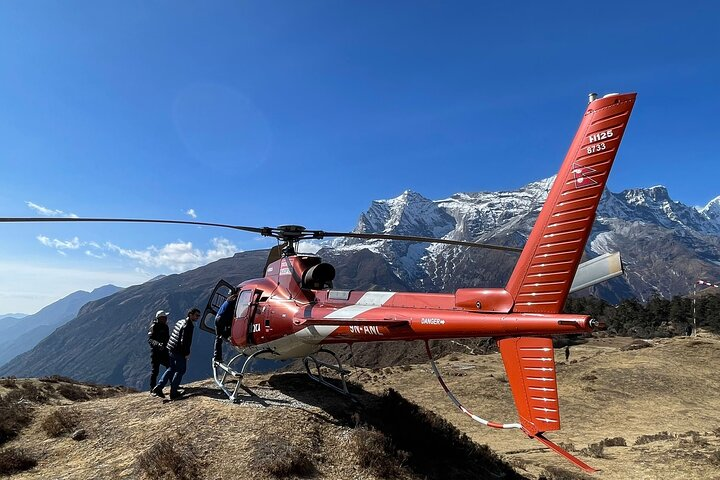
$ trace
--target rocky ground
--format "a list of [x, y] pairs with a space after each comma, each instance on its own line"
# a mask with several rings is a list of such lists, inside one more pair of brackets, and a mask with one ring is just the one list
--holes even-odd
[[[253, 376], [246, 381], [254, 395], [241, 404], [229, 404], [209, 380], [187, 385], [187, 399], [171, 402], [117, 388], [35, 380], [0, 380], [0, 397], [3, 402], [0, 460], [0, 471], [9, 474], [8, 465], [23, 465], [11, 478], [206, 478], [287, 478], [352, 479], [406, 478], [585, 478], [585, 474], [560, 457], [516, 431], [497, 431], [481, 426], [457, 410], [443, 392], [427, 365], [368, 369], [351, 367], [355, 403], [319, 386], [302, 374], [288, 373]], [[720, 383], [717, 372], [720, 361], [720, 340], [710, 336], [649, 341], [644, 348], [635, 348], [629, 338], [603, 338], [572, 347], [569, 364], [557, 353], [562, 429], [547, 436], [601, 471], [591, 478], [610, 479], [720, 479]], [[468, 408], [486, 419], [507, 422], [517, 419], [499, 355], [455, 354], [443, 357], [437, 362], [449, 386]], [[13, 424], [18, 410], [27, 412], [27, 421]], [[2, 434], [15, 426], [19, 435], [3, 439]]]

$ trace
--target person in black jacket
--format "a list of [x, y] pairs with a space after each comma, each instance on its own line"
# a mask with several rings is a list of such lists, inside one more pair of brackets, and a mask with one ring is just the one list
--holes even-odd
[[222, 362], [222, 347], [223, 339], [227, 339], [230, 335], [237, 299], [237, 293], [233, 292], [221, 306], [216, 314], [215, 323], [216, 337], [214, 347], [214, 355], [213, 360], [216, 362]]
[[167, 324], [167, 320], [169, 313], [163, 310], [159, 310], [156, 314], [155, 319], [151, 324], [148, 333], [148, 342], [151, 348], [151, 365], [150, 388], [152, 390], [156, 384], [160, 365], [167, 367], [169, 366], [169, 356], [166, 346], [169, 339], [169, 328]]
[[152, 393], [160, 397], [164, 398], [163, 389], [169, 380], [170, 382], [170, 399], [175, 400], [183, 397], [177, 392], [187, 367], [187, 360], [190, 355], [194, 326], [193, 322], [199, 319], [201, 314], [199, 309], [193, 307], [188, 313], [186, 318], [176, 323], [170, 336], [167, 346], [169, 353], [170, 366], [164, 373], [159, 382], [152, 390]]

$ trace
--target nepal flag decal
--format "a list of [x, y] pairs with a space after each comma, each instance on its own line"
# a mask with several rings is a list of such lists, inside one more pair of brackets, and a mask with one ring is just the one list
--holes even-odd
[[575, 186], [576, 189], [599, 185], [598, 182], [591, 178], [591, 175], [596, 174], [597, 171], [589, 167], [585, 167], [581, 166], [574, 162], [573, 165], [572, 172], [574, 176]]

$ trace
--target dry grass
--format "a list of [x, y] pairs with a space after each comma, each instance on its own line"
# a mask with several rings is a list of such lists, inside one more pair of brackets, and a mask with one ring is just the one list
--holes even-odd
[[[179, 478], [168, 466], [154, 477], [141, 469], [135, 460], [155, 446], [159, 432], [170, 432], [168, 438], [181, 439], [194, 454], [187, 454], [182, 445], [173, 443], [173, 458], [194, 459], [203, 479], [246, 478], [254, 480], [294, 478], [375, 480], [394, 477], [365, 466], [377, 456], [398, 466], [394, 479], [521, 478], [549, 479], [586, 478], [579, 469], [518, 432], [490, 430], [473, 422], [448, 400], [426, 364], [375, 371], [376, 382], [368, 369], [358, 369], [353, 379], [364, 378], [357, 404], [321, 388], [302, 375], [251, 375], [245, 381], [260, 397], [234, 406], [222, 400], [215, 387], [204, 389], [192, 384], [187, 400], [165, 404], [144, 394], [95, 400], [92, 386], [83, 386], [94, 399], [74, 405], [89, 436], [85, 442], [49, 441], [38, 420], [25, 427], [11, 445], [43, 457], [32, 473], [16, 475], [19, 480], [39, 478]], [[720, 340], [710, 339], [689, 349], [685, 339], [655, 340], [653, 348], [619, 351], [629, 339], [602, 339], [573, 347], [574, 364], [557, 365], [563, 429], [547, 436], [599, 470], [603, 480], [667, 478], [669, 473], [685, 480], [703, 480], [716, 477], [720, 463], [720, 395], [716, 367], [720, 361]], [[445, 378], [460, 400], [476, 414], [494, 421], [514, 421], [517, 417], [508, 385], [497, 380], [504, 370], [499, 355], [456, 354], [468, 376]], [[32, 403], [29, 407], [39, 421], [68, 401], [54, 390], [59, 383], [39, 382], [52, 388], [45, 393], [53, 397], [49, 406]], [[596, 443], [602, 447], [602, 458], [586, 456], [576, 450]], [[437, 361], [442, 373], [458, 369], [457, 364], [443, 357]], [[18, 379], [15, 388], [0, 389], [3, 396], [19, 390], [26, 401], [29, 396]], [[493, 450], [502, 454], [508, 463], [492, 464]], [[281, 465], [278, 457], [300, 459], [295, 465]], [[302, 457], [316, 469], [314, 474], [302, 467]], [[358, 437], [365, 454], [356, 455]], [[590, 382], [595, 392], [582, 390]], [[587, 375], [595, 376], [595, 380], [580, 380]], [[564, 360], [563, 352], [556, 352], [558, 360]], [[266, 407], [267, 399], [280, 398]]]
[[190, 447], [186, 444], [178, 440], [174, 441], [167, 439], [161, 439], [155, 443], [138, 457], [136, 463], [137, 470], [141, 472], [151, 479], [186, 480], [192, 480], [198, 478], [202, 469], [200, 463]]
[[[578, 364], [564, 364], [564, 352], [556, 351], [562, 429], [547, 436], [556, 443], [573, 444], [578, 447], [573, 453], [594, 467], [602, 469], [602, 479], [661, 478], [671, 469], [679, 478], [702, 480], [718, 475], [706, 458], [710, 452], [720, 447], [720, 422], [716, 412], [720, 410], [720, 380], [715, 369], [720, 362], [720, 339], [712, 337], [691, 348], [687, 339], [679, 338], [652, 340], [653, 347], [622, 351], [630, 340], [613, 337], [594, 339], [586, 344], [571, 347]], [[485, 429], [472, 422], [447, 399], [427, 368], [418, 367], [370, 386], [376, 390], [391, 387], [413, 402], [431, 409], [454, 424], [478, 443], [487, 445], [515, 464], [514, 459], [521, 458], [520, 471], [537, 479], [549, 465], [580, 472], [561, 457], [537, 448], [537, 444], [512, 432]], [[499, 355], [479, 355], [457, 354], [466, 369], [467, 377], [455, 378], [449, 374], [454, 365], [445, 358], [439, 359], [438, 365], [450, 389], [466, 407], [483, 418], [510, 423], [517, 419], [512, 393], [496, 379], [505, 372]], [[710, 431], [717, 428], [717, 433], [702, 436], [709, 444], [687, 443], [679, 453], [677, 434], [691, 429]], [[626, 439], [627, 448], [602, 443], [602, 458], [587, 456], [576, 450], [618, 437]], [[701, 455], [703, 459], [691, 460], [690, 453]], [[666, 430], [664, 437], [651, 435]], [[599, 444], [593, 453], [600, 454]]]
[[544, 469], [542, 474], [540, 475], [539, 480], [592, 480], [593, 477], [586, 475], [575, 470], [571, 470], [555, 466], [549, 466]]

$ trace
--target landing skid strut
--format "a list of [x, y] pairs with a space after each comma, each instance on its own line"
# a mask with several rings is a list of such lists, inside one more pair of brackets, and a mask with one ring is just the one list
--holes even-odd
[[[343, 368], [340, 360], [333, 351], [322, 348], [314, 354], [306, 357], [303, 360], [308, 376], [317, 382], [339, 393], [352, 398], [352, 396], [347, 388], [346, 377], [351, 372]], [[321, 369], [323, 367], [333, 371], [339, 374], [342, 384], [342, 388], [328, 381], [322, 374]], [[320, 353], [326, 353], [332, 356], [335, 360], [336, 364], [324, 362], [315, 357]], [[313, 364], [317, 374], [312, 373], [310, 364]]]
[[[226, 364], [213, 360], [212, 364], [213, 368], [213, 373], [215, 382], [218, 386], [228, 397], [232, 402], [236, 402], [242, 398], [238, 396], [238, 389], [245, 388], [242, 383], [245, 374], [248, 370], [250, 364], [255, 357], [260, 354], [274, 352], [270, 349], [264, 349], [253, 353], [245, 359], [239, 372], [233, 369], [233, 364], [246, 355], [242, 354], [237, 355], [229, 360]], [[234, 387], [230, 390], [231, 382], [235, 382]]]

